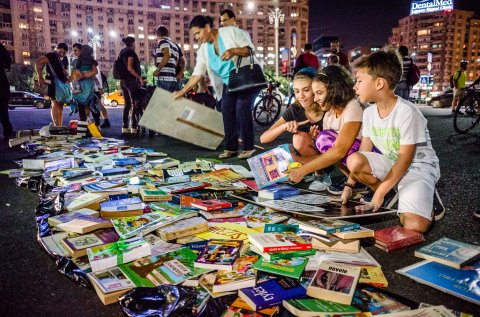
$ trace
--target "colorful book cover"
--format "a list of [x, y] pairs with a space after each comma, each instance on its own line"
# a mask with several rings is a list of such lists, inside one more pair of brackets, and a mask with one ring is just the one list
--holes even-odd
[[435, 262], [423, 261], [396, 271], [420, 283], [425, 284], [462, 299], [480, 306], [480, 278], [478, 273], [480, 269], [480, 262], [477, 262], [471, 266], [464, 267], [463, 269], [457, 269]]
[[248, 203], [238, 213], [243, 215], [247, 223], [247, 226], [253, 228], [262, 227], [268, 223], [273, 224], [281, 222], [285, 220], [289, 219], [289, 216], [287, 215], [275, 212], [269, 211], [264, 207]]
[[215, 282], [213, 286], [213, 292], [222, 292], [226, 291], [237, 290], [243, 288], [255, 286], [256, 282], [256, 275], [255, 271], [253, 267], [254, 263], [258, 261], [258, 256], [244, 256], [236, 259], [233, 265], [232, 270], [218, 270]]
[[238, 291], [239, 297], [243, 299], [254, 311], [256, 311], [275, 306], [281, 305], [284, 300], [302, 298], [306, 296], [306, 291], [299, 282], [293, 279], [282, 277], [267, 281], [254, 287], [242, 289]]
[[421, 258], [441, 263], [458, 269], [466, 265], [475, 261], [480, 258], [480, 247], [458, 241], [445, 237], [441, 238], [441, 239], [420, 248], [415, 251], [415, 256]]
[[361, 225], [343, 220], [333, 219], [324, 219], [316, 218], [302, 217], [300, 218], [290, 218], [287, 222], [291, 224], [295, 224], [299, 225], [300, 229], [320, 234], [325, 235], [333, 234], [337, 232], [341, 232], [358, 229]]
[[304, 250], [308, 250], [312, 249], [312, 244], [304, 239], [294, 234], [288, 233], [257, 233], [255, 234], [249, 234], [248, 236], [250, 243], [254, 245], [262, 252], [280, 252], [287, 251]]
[[162, 186], [157, 189], [159, 189], [166, 192], [171, 194], [187, 192], [205, 188], [207, 185], [201, 182], [187, 182], [183, 183], [175, 184], [164, 186]]
[[373, 315], [378, 315], [398, 312], [409, 311], [413, 308], [418, 307], [418, 303], [412, 301], [406, 298], [372, 286], [359, 284], [355, 292], [351, 305], [363, 312], [369, 312]]
[[200, 254], [195, 262], [194, 267], [204, 268], [217, 269], [231, 270], [234, 262], [239, 255], [239, 251], [243, 244], [243, 241], [239, 240], [211, 240]]
[[203, 240], [217, 239], [232, 240], [247, 240], [249, 234], [254, 234], [258, 233], [258, 231], [248, 228], [244, 226], [231, 223], [216, 223], [211, 225], [208, 232], [201, 233], [194, 235]]
[[287, 179], [289, 177], [286, 173], [289, 165], [294, 162], [288, 146], [286, 143], [273, 149], [260, 154], [248, 159], [247, 161], [253, 174], [257, 184], [260, 189]]
[[386, 278], [383, 273], [382, 269], [379, 267], [369, 266], [365, 266], [367, 267], [362, 267], [360, 271], [359, 283], [368, 284], [376, 287], [387, 288], [388, 286], [388, 282]]
[[[280, 309], [280, 307], [279, 306], [275, 306], [273, 307], [267, 308], [256, 312], [261, 315], [257, 317], [266, 317], [275, 316], [279, 313]], [[252, 310], [245, 301], [238, 297], [231, 305], [230, 307], [235, 307], [242, 308], [246, 310]]]
[[188, 248], [183, 248], [156, 256], [142, 258], [130, 263], [119, 266], [123, 273], [138, 287], [154, 287], [163, 284], [176, 285], [181, 283], [188, 279], [201, 275], [210, 271], [209, 269], [194, 268], [194, 262], [198, 256]]
[[282, 252], [268, 253], [262, 252], [257, 248], [253, 245], [250, 245], [250, 250], [256, 254], [260, 255], [260, 256], [268, 261], [271, 261], [283, 259], [290, 259], [298, 257], [306, 257], [310, 256], [315, 255], [316, 251], [317, 250], [311, 249], [311, 250], [289, 251]]
[[130, 174], [131, 172], [128, 168], [122, 167], [116, 167], [118, 168], [113, 168], [105, 169], [101, 170], [102, 175], [105, 177], [127, 175], [125, 174]]
[[297, 279], [301, 276], [308, 262], [308, 259], [303, 257], [294, 257], [290, 259], [280, 259], [268, 261], [268, 260], [262, 258], [255, 263], [254, 268], [260, 271], [266, 272], [272, 274], [280, 275]]
[[375, 239], [375, 243], [382, 247], [387, 251], [392, 251], [400, 249], [415, 244], [420, 243], [425, 241], [423, 234], [419, 233], [406, 229], [401, 226], [391, 226], [375, 231], [374, 235]]
[[294, 196], [300, 194], [300, 189], [294, 187], [289, 185], [283, 184], [275, 184], [264, 188], [258, 192], [258, 196], [259, 198], [268, 199], [282, 199], [282, 198]]
[[203, 182], [208, 183], [212, 185], [217, 184], [234, 182], [240, 180], [244, 178], [241, 174], [237, 173], [232, 170], [228, 168], [222, 168], [208, 173], [192, 176], [192, 181]]
[[179, 220], [190, 216], [187, 212], [183, 215], [175, 216], [168, 216], [160, 214], [156, 212], [151, 212], [153, 213], [144, 214], [140, 216], [128, 217], [124, 217], [111, 219], [113, 225], [116, 232], [124, 239], [132, 237], [139, 234], [146, 234], [155, 230], [161, 227], [175, 222]]
[[89, 274], [91, 278], [97, 285], [103, 293], [108, 293], [115, 292], [120, 290], [134, 288], [135, 286], [121, 271], [117, 266], [108, 270], [102, 272], [92, 273]]
[[153, 189], [147, 189], [143, 188], [141, 189], [140, 190], [140, 194], [141, 196], [143, 201], [167, 201], [172, 200], [172, 195], [161, 190]]
[[333, 262], [326, 261], [321, 263], [315, 275], [307, 289], [307, 295], [316, 298], [337, 302], [343, 304], [350, 305], [352, 301], [360, 273], [360, 269], [361, 268]]
[[204, 200], [192, 202], [190, 205], [193, 207], [198, 208], [205, 211], [211, 211], [223, 209], [232, 207], [232, 203], [226, 201], [214, 199], [210, 199], [208, 200]]
[[121, 180], [107, 180], [109, 181], [104, 181], [96, 183], [83, 185], [83, 189], [86, 191], [91, 192], [98, 192], [103, 191], [121, 186], [125, 184], [125, 181]]
[[95, 232], [89, 234], [83, 235], [77, 237], [65, 238], [63, 241], [66, 247], [72, 251], [71, 255], [75, 257], [86, 255], [87, 251], [86, 249], [99, 245], [115, 242], [119, 240], [119, 237], [116, 232], [110, 229], [106, 229], [104, 230], [99, 230]]
[[163, 227], [157, 229], [157, 235], [163, 239], [167, 241], [198, 233], [208, 231], [209, 226], [208, 222], [204, 219], [200, 217], [193, 217], [188, 219], [182, 220]]
[[266, 233], [270, 233], [277, 232], [281, 233], [284, 232], [297, 233], [299, 229], [299, 226], [295, 224], [265, 224], [263, 232]]
[[112, 200], [100, 203], [101, 212], [102, 211], [110, 212], [121, 211], [126, 211], [143, 209], [143, 204], [142, 200], [138, 197], [131, 197], [133, 198], [128, 198], [122, 199]]
[[344, 315], [349, 313], [352, 314], [359, 313], [360, 311], [354, 307], [347, 305], [325, 300], [319, 299], [315, 299], [308, 298], [304, 299], [292, 299], [283, 301], [283, 306], [291, 313], [296, 316], [302, 315], [309, 316], [317, 316], [325, 314], [331, 315], [339, 314]]

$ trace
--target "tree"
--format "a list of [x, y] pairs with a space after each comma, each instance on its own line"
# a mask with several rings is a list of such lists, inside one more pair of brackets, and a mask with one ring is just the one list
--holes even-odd
[[10, 71], [6, 73], [11, 86], [14, 86], [16, 91], [33, 91], [34, 79], [35, 70], [33, 65], [12, 64]]

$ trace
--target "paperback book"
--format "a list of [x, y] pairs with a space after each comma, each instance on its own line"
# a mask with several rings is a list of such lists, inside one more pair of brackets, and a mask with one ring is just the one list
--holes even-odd
[[207, 186], [205, 183], [199, 182], [187, 182], [183, 183], [175, 184], [164, 186], [157, 188], [163, 191], [168, 193], [173, 194], [188, 192], [198, 190], [206, 187]]
[[257, 261], [254, 266], [256, 270], [272, 274], [289, 277], [295, 279], [299, 279], [304, 271], [308, 261], [308, 258], [304, 257], [294, 257], [290, 259], [281, 259], [269, 261], [263, 258]]
[[300, 229], [322, 235], [326, 235], [333, 234], [337, 232], [342, 232], [346, 231], [353, 230], [360, 228], [359, 224], [354, 223], [343, 220], [331, 219], [326, 219], [303, 217], [297, 218], [290, 218], [287, 223], [299, 225]]
[[142, 188], [141, 190], [140, 188], [140, 193], [141, 197], [144, 202], [161, 201], [168, 201], [172, 200], [172, 195], [161, 190], [153, 189], [148, 189]]
[[340, 316], [341, 315], [347, 315], [351, 316], [351, 314], [360, 313], [360, 311], [354, 307], [347, 305], [325, 300], [315, 298], [313, 299], [309, 298], [304, 299], [292, 299], [283, 301], [283, 307], [295, 316], [302, 317], [312, 317], [328, 315]]
[[406, 312], [418, 307], [418, 303], [401, 296], [373, 286], [365, 284], [358, 284], [357, 288], [356, 288], [353, 300], [351, 305], [363, 312], [369, 312], [373, 315], [379, 315], [400, 312]]
[[328, 251], [333, 251], [351, 253], [358, 253], [360, 250], [360, 241], [357, 239], [339, 239], [332, 241], [328, 241], [321, 239], [312, 238], [312, 246], [314, 249]]
[[203, 240], [217, 239], [232, 240], [242, 240], [244, 241], [248, 239], [248, 234], [257, 234], [258, 231], [248, 228], [244, 226], [231, 223], [215, 223], [210, 225], [208, 232], [199, 233], [194, 236]]
[[172, 158], [166, 157], [164, 158], [157, 159], [155, 160], [150, 160], [150, 163], [153, 164], [155, 169], [165, 169], [174, 167], [179, 165], [180, 163], [180, 161]]
[[208, 184], [213, 185], [229, 183], [234, 182], [240, 180], [244, 178], [241, 174], [237, 173], [232, 170], [228, 168], [223, 168], [203, 174], [192, 176], [192, 181], [208, 183]]
[[193, 265], [197, 268], [202, 268], [214, 270], [232, 270], [234, 261], [236, 260], [239, 255], [239, 251], [243, 244], [243, 241], [239, 240], [210, 240], [207, 245], [204, 249], [199, 255], [197, 259]]
[[421, 258], [428, 260], [433, 261], [459, 269], [480, 259], [480, 247], [451, 239], [443, 236], [441, 239], [420, 248], [415, 251], [415, 256]]
[[80, 209], [85, 208], [92, 205], [97, 204], [105, 199], [106, 197], [105, 195], [93, 193], [86, 193], [79, 196], [78, 196], [71, 202], [66, 207], [68, 211], [76, 211]]
[[332, 197], [330, 196], [323, 195], [317, 194], [303, 194], [294, 196], [288, 197], [281, 198], [284, 200], [310, 205], [319, 205], [328, 203], [332, 201]]
[[80, 216], [84, 216], [86, 215], [92, 217], [98, 217], [99, 215], [98, 211], [86, 208], [83, 208], [76, 211], [57, 215], [58, 216], [52, 216], [48, 218], [48, 224], [53, 227], [54, 227], [60, 224], [66, 223]]
[[116, 266], [122, 264], [130, 262], [142, 257], [151, 255], [151, 245], [142, 238], [133, 238], [130, 239], [98, 246], [87, 249], [87, 255], [93, 272], [99, 272]]
[[267, 199], [271, 200], [274, 199], [280, 199], [288, 197], [297, 195], [300, 193], [300, 189], [294, 187], [286, 184], [275, 184], [264, 188], [258, 192], [258, 198]]
[[370, 266], [365, 266], [367, 267], [362, 267], [360, 271], [359, 283], [371, 285], [377, 287], [383, 288], [387, 288], [388, 286], [388, 282], [386, 278], [383, 273], [382, 269], [380, 267]]
[[162, 239], [166, 241], [169, 241], [203, 232], [208, 231], [209, 227], [209, 223], [204, 219], [200, 217], [192, 217], [192, 218], [181, 220], [176, 222], [172, 224], [167, 225], [156, 230], [157, 235]]
[[256, 285], [256, 274], [253, 265], [258, 260], [258, 256], [244, 256], [236, 259], [233, 265], [232, 270], [218, 270], [215, 282], [213, 286], [213, 292], [217, 293], [218, 292], [232, 291], [248, 287], [252, 287]]
[[103, 192], [111, 190], [112, 188], [116, 188], [121, 186], [125, 184], [126, 182], [122, 180], [106, 180], [108, 181], [103, 181], [91, 184], [87, 184], [83, 186], [83, 189], [88, 192]]
[[308, 250], [312, 249], [312, 244], [308, 242], [302, 238], [294, 234], [288, 233], [259, 233], [255, 234], [248, 234], [249, 242], [262, 252], [268, 252], [266, 253], [275, 252], [289, 251], [304, 250]]
[[360, 273], [360, 268], [343, 264], [326, 261], [321, 263], [319, 268], [307, 289], [307, 295], [312, 297], [335, 302], [347, 305], [351, 304]]
[[62, 241], [67, 250], [72, 257], [73, 258], [78, 258], [87, 255], [87, 249], [96, 246], [115, 242], [119, 240], [119, 237], [116, 232], [111, 229], [105, 229], [103, 230], [99, 230], [88, 234], [75, 237], [68, 237], [63, 240]]
[[109, 220], [101, 218], [89, 216], [90, 215], [84, 215], [80, 214], [74, 218], [69, 221], [64, 222], [57, 225], [57, 229], [58, 228], [64, 231], [77, 233], [82, 234], [88, 233], [99, 229], [103, 229], [112, 228], [112, 224]]
[[131, 197], [133, 198], [129, 198], [114, 200], [112, 200], [100, 203], [100, 207], [102, 212], [109, 212], [126, 211], [139, 210], [143, 209], [143, 204], [142, 200], [138, 197]]
[[232, 207], [232, 203], [228, 201], [214, 199], [210, 199], [208, 200], [204, 200], [192, 202], [190, 205], [193, 207], [206, 211], [211, 211], [223, 209], [230, 208]]
[[131, 289], [135, 287], [135, 285], [127, 279], [123, 273], [117, 268], [112, 269], [104, 272], [94, 273], [87, 274], [95, 291], [100, 299], [104, 305], [112, 304], [117, 302], [119, 297], [126, 293]]
[[290, 259], [298, 257], [306, 257], [310, 256], [315, 255], [316, 251], [316, 250], [313, 249], [309, 250], [291, 251], [277, 252], [271, 253], [261, 252], [258, 248], [253, 245], [250, 245], [250, 250], [256, 254], [260, 255], [264, 260], [271, 261], [285, 259]]
[[119, 266], [123, 273], [138, 287], [155, 287], [162, 284], [177, 285], [189, 279], [209, 272], [211, 270], [194, 267], [194, 262], [198, 256], [188, 248], [181, 248], [161, 255], [142, 258], [130, 263]]
[[287, 171], [290, 164], [294, 162], [288, 146], [286, 143], [273, 149], [250, 158], [247, 161], [254, 176], [256, 183], [260, 189], [287, 179], [288, 178]]
[[[271, 317], [276, 316], [279, 312], [281, 307], [277, 306], [272, 306], [274, 307], [267, 308], [256, 312], [259, 316], [257, 317]], [[247, 303], [239, 297], [231, 304], [230, 308], [231, 307], [235, 307], [245, 309], [243, 310], [253, 311], [251, 307], [249, 307]]]
[[334, 233], [334, 235], [340, 238], [345, 239], [355, 239], [373, 237], [374, 237], [375, 230], [370, 229], [360, 226], [361, 227], [357, 229]]
[[423, 234], [419, 233], [406, 229], [401, 226], [392, 226], [375, 231], [374, 238], [375, 236], [375, 246], [385, 251], [389, 252], [405, 248], [405, 247], [423, 242], [425, 241]]

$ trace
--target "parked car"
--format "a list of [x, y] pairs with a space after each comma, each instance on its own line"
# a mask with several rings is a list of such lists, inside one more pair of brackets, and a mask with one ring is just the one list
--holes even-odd
[[451, 107], [452, 102], [453, 98], [453, 89], [449, 89], [441, 93], [436, 96], [432, 97], [428, 103], [430, 105], [435, 108]]
[[18, 107], [35, 107], [39, 109], [50, 107], [51, 101], [42, 96], [35, 93], [28, 92], [22, 91], [15, 91], [10, 93], [9, 105], [9, 109], [12, 110]]
[[116, 107], [120, 104], [124, 106], [125, 102], [122, 90], [117, 90], [113, 92], [108, 94], [105, 94], [104, 97], [104, 104], [109, 106]]

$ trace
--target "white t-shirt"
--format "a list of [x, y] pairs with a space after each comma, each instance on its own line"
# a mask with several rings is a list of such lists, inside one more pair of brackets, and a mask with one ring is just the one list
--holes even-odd
[[[324, 130], [333, 130], [339, 133], [345, 123], [350, 122], [362, 122], [363, 110], [360, 103], [356, 99], [352, 99], [347, 105], [340, 116], [337, 117], [337, 115], [334, 109], [332, 109], [325, 113], [323, 121], [323, 126]], [[357, 138], [361, 138], [362, 133], [360, 129]]]
[[401, 145], [416, 145], [416, 151], [412, 163], [426, 163], [438, 166], [438, 159], [432, 146], [427, 125], [427, 121], [418, 108], [410, 102], [398, 97], [396, 105], [390, 114], [384, 118], [379, 117], [377, 106], [373, 105], [364, 110], [362, 132], [364, 137], [369, 137], [382, 154], [388, 157], [396, 163]]

